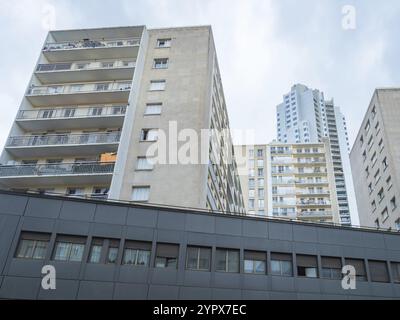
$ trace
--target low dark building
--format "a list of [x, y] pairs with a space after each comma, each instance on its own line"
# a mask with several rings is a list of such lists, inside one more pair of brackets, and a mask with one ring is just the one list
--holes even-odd
[[[15, 193], [2, 191], [0, 197], [0, 298], [7, 299], [337, 299], [400, 298], [400, 234], [353, 228], [208, 213], [206, 212], [150, 206]], [[344, 265], [353, 265], [356, 270], [356, 290], [343, 290], [341, 270]], [[53, 265], [56, 271], [56, 290], [44, 290], [41, 285], [43, 265]]]

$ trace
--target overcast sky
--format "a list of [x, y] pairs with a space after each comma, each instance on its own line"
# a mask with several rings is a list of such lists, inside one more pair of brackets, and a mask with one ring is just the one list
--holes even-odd
[[[54, 0], [0, 0], [0, 31], [3, 45], [0, 55], [0, 98], [2, 111], [0, 119], [0, 148], [2, 148], [35, 64], [49, 26], [59, 29], [65, 29], [133, 25], [145, 25], [149, 28], [211, 24], [213, 29], [228, 109], [232, 128], [257, 130], [257, 143], [266, 143], [275, 138], [275, 107], [294, 83], [303, 83], [310, 87], [324, 91], [327, 99], [333, 97], [347, 118], [351, 142], [353, 141], [375, 88], [399, 85], [400, 31], [400, 0], [361, 0], [357, 1], [323, 0], [262, 0], [258, 1], [246, 0], [146, 0]], [[356, 29], [345, 30], [342, 25], [343, 14], [341, 9], [346, 5], [353, 5], [356, 11]], [[53, 9], [55, 13], [54, 21], [48, 18]]]

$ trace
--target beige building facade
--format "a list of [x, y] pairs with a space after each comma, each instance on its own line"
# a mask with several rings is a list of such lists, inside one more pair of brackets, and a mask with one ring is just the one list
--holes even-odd
[[375, 227], [396, 230], [400, 231], [400, 211], [398, 204], [400, 197], [400, 129], [399, 125], [400, 117], [400, 88], [389, 88], [385, 89], [376, 89], [374, 93], [369, 106], [350, 154], [350, 158], [352, 169], [361, 226]]
[[[39, 190], [43, 192], [98, 198], [103, 198], [207, 209], [214, 211], [243, 213], [243, 201], [235, 162], [218, 161], [221, 154], [232, 159], [228, 116], [211, 27], [205, 26], [146, 30], [145, 26], [56, 31], [49, 32], [0, 160], [0, 184], [2, 188], [22, 190]], [[227, 135], [201, 135], [202, 130], [227, 130]], [[189, 140], [195, 149], [185, 150]]]

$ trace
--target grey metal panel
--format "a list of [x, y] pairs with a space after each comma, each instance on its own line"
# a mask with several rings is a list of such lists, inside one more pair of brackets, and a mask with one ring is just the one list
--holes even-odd
[[230, 289], [218, 288], [213, 288], [212, 291], [212, 299], [217, 300], [238, 300], [242, 299], [241, 290]]
[[385, 243], [385, 238], [383, 234], [376, 233], [370, 232], [364, 232], [362, 233], [363, 237], [363, 246], [367, 248], [371, 248], [384, 249], [386, 248]]
[[310, 254], [315, 255], [318, 253], [317, 247], [317, 244], [313, 243], [295, 242], [294, 241], [293, 250], [296, 253]]
[[128, 225], [153, 228], [156, 227], [157, 223], [158, 215], [158, 211], [156, 210], [147, 209], [135, 208], [131, 208], [128, 210], [127, 217], [127, 225]]
[[36, 299], [39, 289], [41, 281], [39, 278], [19, 277], [15, 277], [5, 276], [3, 280], [2, 285], [0, 291], [0, 298], [15, 299]]
[[216, 234], [240, 236], [242, 235], [242, 220], [240, 219], [230, 218], [220, 217], [216, 217]]
[[260, 221], [253, 221], [243, 220], [243, 226], [242, 224], [243, 232], [243, 236], [246, 237], [264, 238], [268, 238], [268, 226], [266, 222]]
[[180, 287], [179, 298], [179, 299], [188, 300], [211, 300], [212, 298], [212, 290], [211, 288], [193, 287]]
[[50, 233], [54, 231], [54, 225], [56, 224], [57, 220], [51, 219], [38, 218], [28, 217], [24, 217], [21, 228], [25, 231], [44, 232], [46, 232]]
[[19, 216], [0, 215], [0, 273], [1, 273], [6, 263], [9, 254], [14, 255], [14, 252], [9, 250], [15, 249], [12, 247], [14, 236], [15, 236], [19, 220]]
[[104, 281], [106, 282], [115, 281], [115, 275], [117, 267], [116, 265], [112, 264], [97, 264], [87, 263], [85, 266], [84, 276], [84, 280], [97, 281]]
[[161, 229], [180, 230], [184, 230], [185, 226], [185, 218], [182, 214], [166, 211], [159, 211], [158, 221], [157, 223], [157, 227]]
[[30, 198], [28, 202], [25, 214], [27, 216], [43, 218], [58, 218], [60, 213], [61, 207], [63, 202], [61, 200], [57, 200], [40, 198]]
[[270, 298], [269, 292], [265, 291], [246, 290], [242, 290], [242, 300], [269, 300]]
[[395, 235], [385, 234], [384, 237], [385, 245], [387, 249], [392, 250], [396, 250], [400, 251], [399, 241], [399, 237], [400, 235]]
[[0, 213], [4, 214], [17, 215], [23, 215], [23, 214], [25, 210], [28, 199], [27, 197], [21, 196], [12, 195], [4, 194], [0, 194], [0, 202], [1, 204], [0, 209]]
[[253, 238], [243, 237], [242, 240], [243, 247], [248, 250], [266, 251], [269, 250], [268, 245], [269, 241], [267, 239], [263, 238]]
[[295, 288], [295, 279], [292, 277], [287, 277], [271, 276], [271, 290], [274, 291], [284, 291], [292, 292], [296, 291]]
[[120, 300], [144, 300], [147, 298], [148, 292], [148, 285], [146, 284], [121, 283], [116, 283], [115, 285], [113, 299]]
[[185, 230], [193, 232], [215, 233], [215, 217], [206, 216], [204, 215], [199, 215], [189, 214], [184, 218], [186, 218], [185, 225]]
[[185, 233], [182, 231], [176, 231], [172, 232], [169, 230], [164, 230], [160, 229], [156, 231], [157, 242], [176, 243], [180, 243], [184, 240], [185, 236]]
[[321, 292], [324, 294], [330, 294], [346, 296], [348, 294], [348, 290], [344, 290], [342, 287], [341, 282], [341, 280], [334, 280], [324, 279], [320, 279]]
[[283, 292], [273, 291], [269, 293], [270, 299], [271, 300], [297, 300], [297, 293], [291, 292]]
[[122, 237], [123, 233], [123, 227], [118, 225], [114, 225], [99, 223], [95, 223], [97, 224], [92, 224], [91, 232], [94, 237], [110, 238], [114, 238], [118, 239]]
[[268, 231], [269, 239], [283, 240], [292, 241], [293, 239], [293, 226], [290, 224], [285, 223], [281, 223], [269, 222], [268, 225]]
[[79, 285], [79, 281], [75, 280], [66, 280], [58, 279], [56, 282], [56, 290], [43, 290], [41, 287], [39, 291], [38, 299], [43, 300], [75, 300], [77, 297]]
[[228, 236], [217, 235], [215, 241], [215, 246], [225, 248], [240, 248], [242, 243], [242, 237]]
[[289, 241], [270, 240], [268, 240], [267, 243], [267, 249], [268, 251], [277, 252], [283, 252], [281, 253], [292, 252], [293, 250], [293, 242]]
[[95, 213], [96, 208], [96, 204], [77, 202], [64, 201], [61, 208], [60, 217], [61, 219], [70, 220], [85, 221], [90, 222], [88, 221], [93, 221]]
[[47, 263], [43, 260], [20, 259], [13, 258], [10, 262], [8, 274], [6, 275], [13, 276], [37, 277], [42, 277], [41, 271], [43, 266]]
[[190, 245], [197, 245], [208, 246], [210, 247], [215, 246], [216, 240], [216, 235], [214, 234], [200, 233], [187, 233], [187, 243]]
[[81, 281], [79, 285], [78, 300], [107, 300], [112, 299], [113, 295], [114, 283], [110, 282], [83, 281]]
[[250, 290], [267, 291], [271, 289], [271, 278], [265, 275], [248, 274], [244, 274], [243, 277], [243, 283], [242, 288], [248, 290]]
[[214, 279], [213, 286], [220, 288], [233, 288], [240, 289], [242, 286], [242, 275], [238, 273], [233, 273], [215, 272], [214, 275]]
[[175, 300], [179, 298], [179, 287], [177, 286], [168, 286], [154, 285], [150, 285], [149, 288], [148, 295], [148, 299], [153, 300]]
[[77, 262], [62, 262], [51, 260], [49, 264], [54, 266], [56, 270], [56, 275], [57, 279], [67, 279], [74, 280], [79, 279], [80, 272], [82, 265], [81, 263]]
[[185, 270], [184, 273], [184, 285], [186, 286], [207, 287], [211, 287], [211, 273], [209, 272], [201, 271], [197, 271]]
[[127, 226], [126, 228], [125, 226], [125, 236], [127, 240], [133, 240], [152, 241], [154, 237], [154, 229], [150, 228], [143, 228], [131, 226]]
[[127, 217], [128, 207], [118, 206], [103, 205], [99, 204], [96, 209], [95, 216], [95, 222], [111, 224], [125, 225]]
[[347, 296], [354, 296], [352, 295], [359, 296], [371, 296], [370, 283], [369, 283], [365, 281], [356, 281], [356, 289], [354, 290], [348, 290], [347, 294], [349, 295]]
[[394, 297], [395, 293], [393, 286], [393, 284], [389, 283], [379, 283], [375, 282], [374, 284], [370, 286], [371, 290], [371, 294], [372, 296], [381, 297], [386, 297], [391, 298], [389, 297]]
[[174, 285], [179, 284], [178, 281], [178, 271], [177, 269], [167, 268], [153, 268], [150, 272], [150, 282], [156, 285]]
[[316, 228], [314, 227], [299, 225], [293, 225], [293, 241], [298, 242], [316, 243], [318, 240], [318, 236]]
[[134, 266], [122, 265], [119, 271], [118, 282], [139, 283], [147, 283], [148, 279], [149, 268], [142, 266]]
[[312, 293], [320, 293], [321, 291], [320, 283], [320, 279], [316, 278], [317, 279], [304, 278], [300, 278], [300, 277], [296, 279], [295, 283], [296, 289], [299, 292]]
[[67, 221], [57, 220], [55, 229], [56, 233], [60, 234], [79, 235], [86, 236], [89, 232], [90, 223], [81, 221], [80, 222], [76, 221]]
[[342, 246], [335, 245], [317, 244], [317, 249], [320, 255], [325, 256], [335, 256], [339, 257], [343, 256], [343, 250]]

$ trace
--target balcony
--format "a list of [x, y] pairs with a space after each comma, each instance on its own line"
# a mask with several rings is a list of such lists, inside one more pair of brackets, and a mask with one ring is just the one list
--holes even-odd
[[326, 180], [322, 180], [318, 181], [314, 180], [313, 181], [307, 180], [296, 180], [295, 183], [297, 185], [327, 185], [330, 183]]
[[330, 201], [325, 200], [321, 201], [309, 200], [304, 200], [300, 201], [297, 201], [297, 205], [300, 206], [329, 206], [331, 205]]
[[297, 214], [298, 218], [327, 218], [332, 217], [332, 212], [330, 211], [307, 211], [303, 212], [298, 212]]
[[300, 191], [296, 191], [296, 195], [303, 196], [329, 196], [330, 194], [330, 192], [326, 190], [319, 191], [317, 190], [311, 191], [305, 190], [307, 191], [298, 190]]
[[88, 163], [67, 163], [47, 164], [25, 165], [14, 165], [0, 166], [0, 185], [4, 185], [8, 187], [28, 187], [42, 185], [42, 186], [49, 185], [82, 184], [110, 184], [114, 168], [114, 162], [90, 162]]
[[93, 60], [115, 58], [135, 58], [137, 57], [140, 44], [140, 38], [126, 38], [128, 39], [108, 40], [95, 40], [85, 39], [77, 41], [71, 41], [51, 43], [47, 43], [42, 50], [43, 54], [48, 60], [50, 62], [74, 61], [85, 60]]
[[52, 134], [42, 135], [20, 136], [10, 137], [6, 145], [6, 150], [15, 157], [30, 157], [30, 158], [47, 156], [64, 157], [74, 155], [91, 155], [117, 151], [120, 138], [120, 132], [109, 132], [107, 133], [95, 133], [73, 134]]
[[18, 113], [16, 121], [20, 127], [27, 131], [35, 131], [63, 129], [78, 129], [83, 128], [90, 129], [110, 127], [122, 127], [127, 106], [123, 105], [106, 106], [104, 105], [97, 105], [95, 106], [87, 106], [83, 107], [75, 106], [60, 108], [51, 108], [31, 110], [22, 110]]
[[131, 88], [131, 82], [123, 81], [117, 81], [113, 82], [100, 82], [62, 85], [40, 86], [31, 86], [26, 95], [26, 98], [35, 106], [47, 106], [51, 105], [55, 106], [70, 105], [113, 103], [122, 103], [127, 104]]
[[93, 61], [87, 62], [78, 62], [70, 63], [72, 62], [49, 64], [39, 64], [35, 73], [36, 76], [41, 83], [44, 84], [69, 83], [85, 81], [94, 81], [98, 80], [107, 81], [111, 81], [116, 79], [121, 80], [131, 80], [133, 77], [135, 65], [135, 61]]

